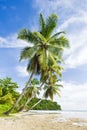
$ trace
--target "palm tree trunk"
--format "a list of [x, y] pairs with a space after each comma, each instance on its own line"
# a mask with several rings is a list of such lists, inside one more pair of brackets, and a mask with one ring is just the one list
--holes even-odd
[[[22, 109], [21, 108], [21, 112], [31, 100], [28, 99], [31, 99], [35, 96], [32, 97], [27, 99], [29, 100], [26, 101]], [[42, 87], [44, 83], [42, 83], [39, 88], [41, 91], [41, 87]]]
[[27, 111], [31, 110], [36, 106], [43, 100], [41, 99], [36, 103], [29, 109]]
[[28, 86], [33, 76], [34, 72], [34, 70], [31, 74], [31, 75], [25, 87], [17, 100], [12, 107], [12, 108], [2, 114], [10, 115], [8, 114], [11, 113], [13, 111], [20, 101], [25, 93], [27, 88], [28, 88]]
[[27, 105], [34, 97], [33, 95], [30, 99], [29, 97], [28, 99], [25, 103], [18, 111], [19, 113], [19, 111], [23, 111]]
[[40, 85], [39, 89], [41, 90], [41, 89], [45, 82], [44, 82]]

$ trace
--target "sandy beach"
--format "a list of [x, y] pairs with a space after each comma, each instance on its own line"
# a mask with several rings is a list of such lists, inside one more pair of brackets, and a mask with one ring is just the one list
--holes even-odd
[[87, 130], [87, 120], [76, 118], [69, 118], [67, 119], [63, 117], [62, 116], [59, 112], [59, 114], [52, 114], [44, 113], [46, 114], [35, 113], [37, 114], [33, 113], [35, 114], [29, 113], [20, 113], [22, 114], [18, 114], [12, 117], [0, 117], [0, 130]]

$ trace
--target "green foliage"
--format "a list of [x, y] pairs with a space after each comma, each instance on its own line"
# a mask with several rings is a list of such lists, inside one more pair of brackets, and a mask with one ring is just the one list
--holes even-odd
[[9, 110], [10, 109], [12, 105], [8, 103], [9, 104], [0, 104], [0, 114], [4, 112], [5, 111]]
[[[39, 31], [31, 32], [30, 30], [24, 29], [21, 30], [18, 35], [18, 38], [33, 43], [32, 46], [33, 47], [28, 47], [24, 48], [22, 52], [21, 53], [20, 58], [21, 60], [25, 59], [28, 60], [27, 71], [30, 72], [34, 71], [34, 74], [40, 74], [41, 78], [40, 77], [41, 81], [47, 79], [48, 75], [47, 76], [46, 71], [48, 74], [49, 68], [49, 67], [52, 68], [52, 73], [56, 73], [57, 75], [61, 77], [62, 73], [61, 75], [62, 68], [60, 65], [60, 64], [63, 60], [62, 59], [62, 54], [65, 48], [69, 47], [69, 43], [67, 37], [66, 39], [64, 35], [65, 33], [64, 31], [60, 32], [58, 32], [53, 35], [52, 34], [57, 25], [58, 19], [57, 15], [56, 14], [52, 14], [45, 19], [44, 18], [42, 14], [40, 14], [39, 25], [40, 23], [40, 29]], [[60, 67], [61, 69], [59, 69]]]
[[[61, 106], [56, 103], [58, 102], [53, 102], [50, 100], [45, 100], [45, 99], [41, 101], [38, 105], [33, 108], [35, 110], [61, 110]], [[41, 99], [35, 98], [33, 98], [30, 102], [27, 107], [28, 109], [32, 107], [35, 103], [39, 101]]]
[[19, 108], [21, 105], [22, 107], [24, 103], [25, 104], [28, 99], [32, 97], [35, 97], [40, 94], [38, 84], [39, 86], [39, 81], [35, 78], [33, 79], [32, 79], [28, 88], [27, 88], [25, 93], [19, 103]]
[[38, 88], [39, 84], [39, 81], [35, 78], [33, 79], [32, 79], [29, 86], [26, 90], [26, 93], [24, 95], [27, 99], [33, 97], [31, 96], [37, 97], [35, 96], [39, 95], [39, 88], [38, 90], [39, 86]]
[[1, 104], [8, 103], [13, 104], [14, 103], [12, 98], [12, 94], [10, 93], [9, 93], [4, 96], [0, 98], [0, 102]]
[[39, 81], [35, 78], [31, 80], [31, 84], [34, 85], [38, 85], [39, 83]]
[[6, 104], [4, 103], [14, 104], [14, 103], [18, 97], [19, 95], [20, 94], [16, 91], [16, 87], [17, 89], [18, 87], [17, 83], [11, 81], [11, 78], [7, 77], [8, 78], [0, 79], [0, 104]]
[[[20, 94], [16, 91], [16, 87], [17, 89], [18, 87], [17, 83], [11, 81], [11, 78], [8, 78], [8, 77], [4, 79], [0, 79], [0, 115], [5, 111], [9, 110], [12, 106], [19, 96]], [[35, 77], [33, 80], [32, 78], [30, 85], [30, 86], [32, 86], [27, 89], [25, 94], [19, 103], [19, 105], [14, 109], [13, 113], [17, 112], [21, 105], [22, 106], [27, 100], [27, 99], [33, 95], [35, 95], [34, 98], [35, 96], [35, 98], [32, 99], [27, 106], [28, 109], [32, 107], [35, 103], [39, 101], [41, 99], [36, 98], [36, 94], [39, 94], [39, 90], [38, 88], [39, 82]], [[41, 103], [40, 103], [33, 109], [38, 110], [61, 110], [60, 104], [59, 106], [56, 102], [53, 102], [49, 100], [42, 100]], [[53, 79], [56, 80], [56, 78], [57, 77], [53, 76]]]

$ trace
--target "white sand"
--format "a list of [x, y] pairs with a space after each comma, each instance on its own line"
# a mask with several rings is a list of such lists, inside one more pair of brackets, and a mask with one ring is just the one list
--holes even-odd
[[64, 118], [61, 114], [45, 114], [35, 113], [37, 114], [33, 113], [35, 114], [29, 113], [23, 113], [21, 114], [17, 114], [16, 116], [12, 117], [4, 117], [2, 118], [1, 116], [0, 121], [0, 130], [87, 130], [87, 120], [85, 120], [77, 118], [67, 118], [69, 119]]

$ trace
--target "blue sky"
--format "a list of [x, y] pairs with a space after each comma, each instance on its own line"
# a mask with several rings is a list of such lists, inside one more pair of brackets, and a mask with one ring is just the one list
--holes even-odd
[[26, 62], [19, 62], [19, 58], [22, 48], [28, 45], [30, 45], [29, 44], [23, 41], [17, 39], [17, 35], [21, 28], [28, 28], [32, 30], [32, 31], [40, 29], [39, 28], [38, 23], [39, 15], [40, 11], [45, 17], [52, 13], [56, 13], [58, 16], [58, 25], [55, 31], [55, 32], [64, 30], [67, 32], [66, 36], [69, 40], [71, 48], [69, 50], [65, 50], [64, 55], [65, 62], [62, 83], [64, 87], [61, 91], [61, 98], [59, 98], [55, 97], [55, 101], [56, 99], [61, 105], [63, 109], [71, 109], [75, 110], [76, 109], [87, 110], [87, 57], [87, 13], [86, 15], [87, 9], [87, 0], [82, 0], [84, 1], [78, 0], [65, 0], [35, 0], [29, 1], [31, 0], [13, 0], [15, 1], [7, 0], [0, 0], [0, 78], [3, 78], [7, 76], [12, 77], [12, 80], [17, 82], [21, 87], [20, 89], [23, 87], [29, 76], [29, 75], [26, 71]]

